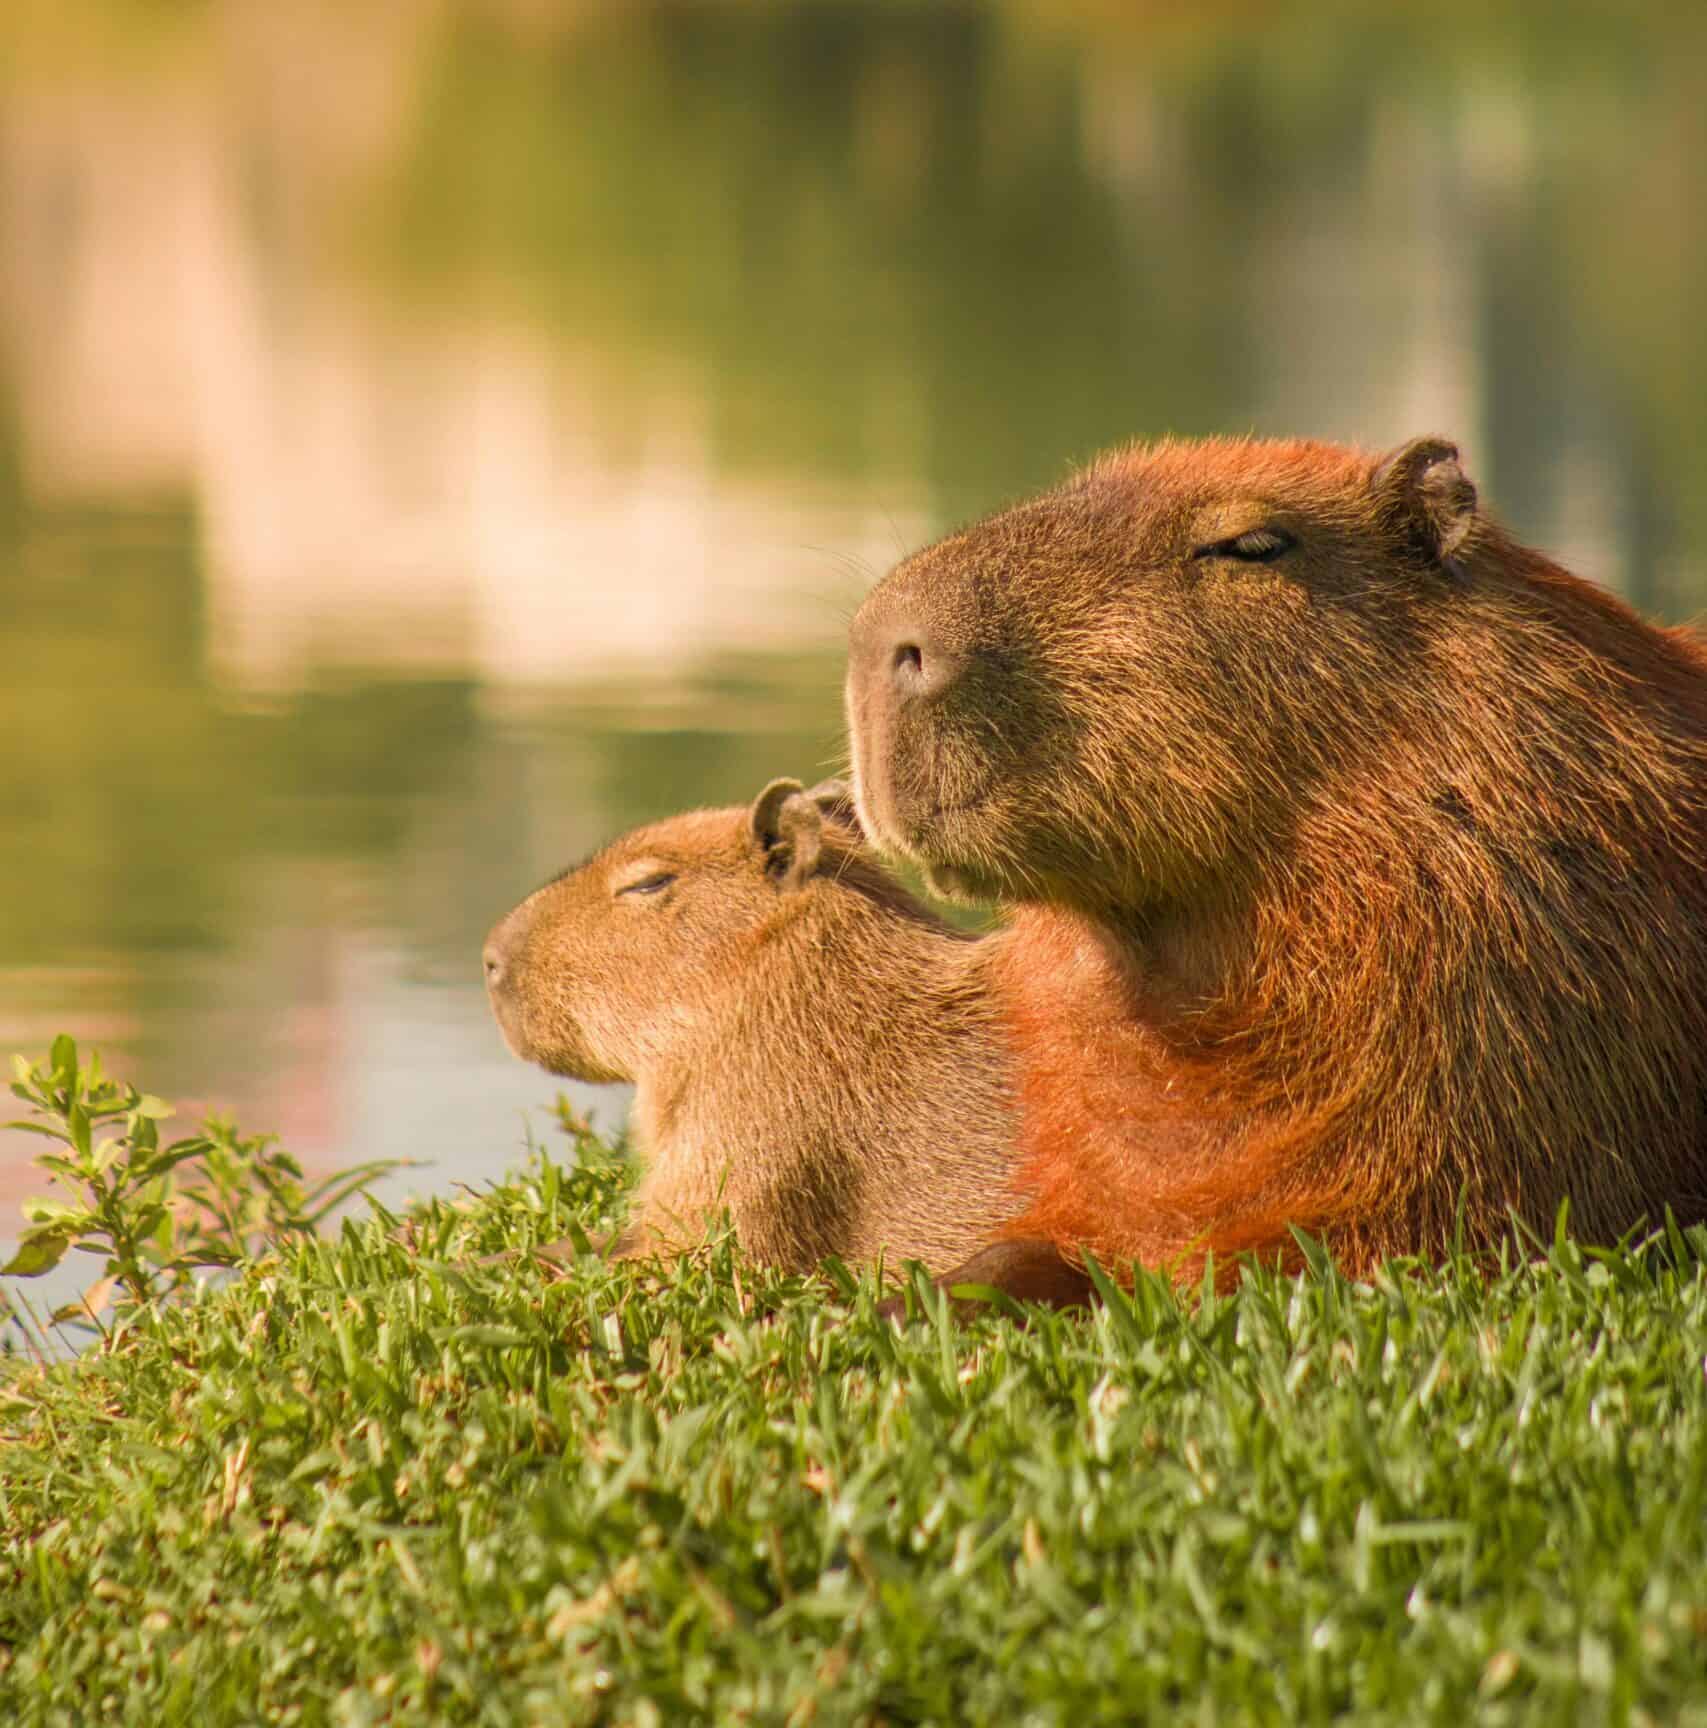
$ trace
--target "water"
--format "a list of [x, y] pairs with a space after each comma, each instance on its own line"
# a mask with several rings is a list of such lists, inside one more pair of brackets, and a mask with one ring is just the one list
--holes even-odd
[[[1390, 444], [1421, 430], [1456, 434], [1486, 495], [1524, 535], [1667, 617], [1707, 607], [1707, 10], [1593, 5], [1131, 9], [1078, 4], [555, 7], [540, 3], [153, 7], [9, 8], [0, 30], [0, 941], [0, 1049], [39, 1052], [63, 1028], [157, 1091], [274, 1130], [315, 1167], [379, 1156], [431, 1159], [392, 1191], [482, 1181], [519, 1156], [523, 1119], [556, 1085], [507, 1056], [484, 1007], [477, 952], [486, 925], [540, 879], [631, 823], [837, 765], [841, 632], [860, 593], [903, 550], [1129, 436], [1256, 429]], [[9, 1233], [35, 1141], [0, 1133], [0, 1237]]]

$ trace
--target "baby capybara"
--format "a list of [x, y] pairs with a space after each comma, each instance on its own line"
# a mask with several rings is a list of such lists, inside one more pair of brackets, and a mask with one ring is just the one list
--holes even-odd
[[987, 977], [988, 947], [936, 919], [887, 876], [864, 844], [843, 791], [835, 782], [808, 792], [786, 779], [768, 786], [753, 806], [692, 812], [634, 831], [529, 897], [492, 930], [484, 958], [492, 1007], [513, 1050], [553, 1072], [589, 1081], [634, 1081], [633, 1134], [645, 1167], [619, 1253], [669, 1252], [700, 1240], [708, 1220], [727, 1208], [744, 1251], [787, 1270], [806, 1270], [831, 1253], [852, 1261], [917, 1259], [942, 1272], [988, 1241], [1015, 1209], [1011, 1059]]
[[1659, 627], [1515, 540], [1485, 513], [1451, 443], [1423, 438], [1382, 459], [1311, 442], [1177, 441], [1108, 456], [1065, 485], [915, 554], [875, 587], [853, 622], [847, 692], [860, 814], [875, 841], [920, 865], [938, 890], [1015, 903], [1004, 989], [1021, 1063], [1024, 1214], [1001, 1232], [1007, 1247], [952, 1276], [1001, 1282], [1003, 1254], [1144, 1262], [1194, 1272], [1205, 1249], [1291, 1253], [1290, 1224], [1322, 1235], [1346, 1268], [1498, 1240], [1510, 1213], [1547, 1232], [1563, 1199], [1578, 1232], [1606, 1241], [1674, 1210], [1687, 1222], [1707, 1214], [1707, 661], [1695, 638]]

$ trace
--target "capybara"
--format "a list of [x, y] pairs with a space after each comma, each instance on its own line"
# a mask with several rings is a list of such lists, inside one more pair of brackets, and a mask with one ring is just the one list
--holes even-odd
[[1379, 458], [1311, 441], [1168, 442], [1111, 454], [1062, 486], [918, 552], [877, 585], [853, 620], [847, 691], [859, 812], [874, 841], [921, 866], [939, 891], [1014, 903], [1003, 989], [1021, 1063], [1023, 1214], [999, 1233], [1003, 1250], [949, 1276], [1000, 1283], [1004, 1255], [1029, 1266], [1051, 1254], [1198, 1271], [1205, 1251], [1292, 1255], [1292, 1224], [1318, 1234], [1354, 1275], [1390, 1256], [1493, 1246], [1514, 1216], [1547, 1233], [1565, 1199], [1574, 1230], [1595, 1240], [1707, 1213], [1707, 657], [1690, 634], [1660, 628], [1512, 537], [1482, 509], [1453, 444], [1430, 437]]
[[617, 1253], [670, 1253], [701, 1239], [707, 1219], [727, 1208], [744, 1251], [787, 1270], [805, 1270], [832, 1253], [851, 1261], [916, 1259], [942, 1272], [988, 1241], [1016, 1209], [1012, 1061], [987, 974], [989, 945], [944, 924], [890, 879], [864, 844], [843, 787], [771, 783], [751, 807], [695, 811], [632, 832], [527, 898], [492, 930], [483, 955], [493, 1009], [512, 1050], [554, 1072], [589, 1081], [634, 1081], [632, 1131], [645, 1168]]

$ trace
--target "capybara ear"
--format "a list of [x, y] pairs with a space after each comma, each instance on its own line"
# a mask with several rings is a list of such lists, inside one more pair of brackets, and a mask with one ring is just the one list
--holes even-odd
[[813, 802], [825, 818], [858, 829], [859, 821], [852, 791], [846, 782], [837, 777], [821, 781], [806, 792], [805, 796]]
[[765, 871], [782, 889], [797, 889], [813, 875], [820, 857], [823, 816], [812, 794], [805, 794], [800, 782], [791, 778], [780, 778], [769, 783], [758, 796], [751, 810], [751, 828]]
[[753, 836], [763, 850], [770, 851], [782, 838], [781, 812], [788, 800], [802, 792], [802, 784], [794, 778], [783, 777], [772, 780], [764, 787], [752, 806], [750, 820]]
[[1372, 476], [1372, 490], [1393, 515], [1403, 522], [1429, 553], [1443, 564], [1450, 563], [1462, 546], [1475, 520], [1478, 491], [1461, 467], [1459, 450], [1454, 443], [1439, 437], [1421, 437], [1404, 444], [1381, 459]]

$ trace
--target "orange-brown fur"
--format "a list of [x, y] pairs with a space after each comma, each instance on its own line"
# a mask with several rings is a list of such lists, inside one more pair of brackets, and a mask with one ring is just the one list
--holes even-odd
[[[1483, 512], [1450, 444], [1424, 439], [1384, 461], [1305, 441], [1174, 443], [1112, 455], [1067, 485], [915, 555], [876, 588], [854, 623], [848, 697], [862, 815], [877, 840], [923, 865], [939, 888], [1016, 903], [1001, 983], [1022, 1057], [1026, 1211], [1009, 1232], [1103, 1259], [1195, 1270], [1204, 1249], [1289, 1252], [1293, 1223], [1321, 1234], [1354, 1272], [1396, 1253], [1439, 1253], [1459, 1223], [1471, 1245], [1496, 1240], [1510, 1211], [1545, 1231], [1565, 1198], [1582, 1233], [1610, 1239], [1673, 1208], [1688, 1220], [1707, 1215], [1707, 662], [1695, 638], [1658, 627], [1513, 539]], [[1264, 562], [1227, 550], [1234, 537], [1276, 527], [1296, 543]]]
[[700, 1239], [707, 1221], [727, 1208], [745, 1251], [787, 1269], [806, 1270], [831, 1253], [852, 1261], [919, 1259], [940, 1272], [965, 1257], [1015, 1212], [1011, 1058], [988, 970], [990, 950], [930, 915], [885, 874], [865, 847], [836, 786], [804, 794], [794, 782], [776, 782], [749, 808], [691, 812], [633, 832], [527, 899], [494, 929], [485, 953], [494, 1010], [515, 1052], [556, 1072], [594, 1081], [634, 1081], [633, 1133], [645, 1166], [621, 1252], [673, 1251]]

